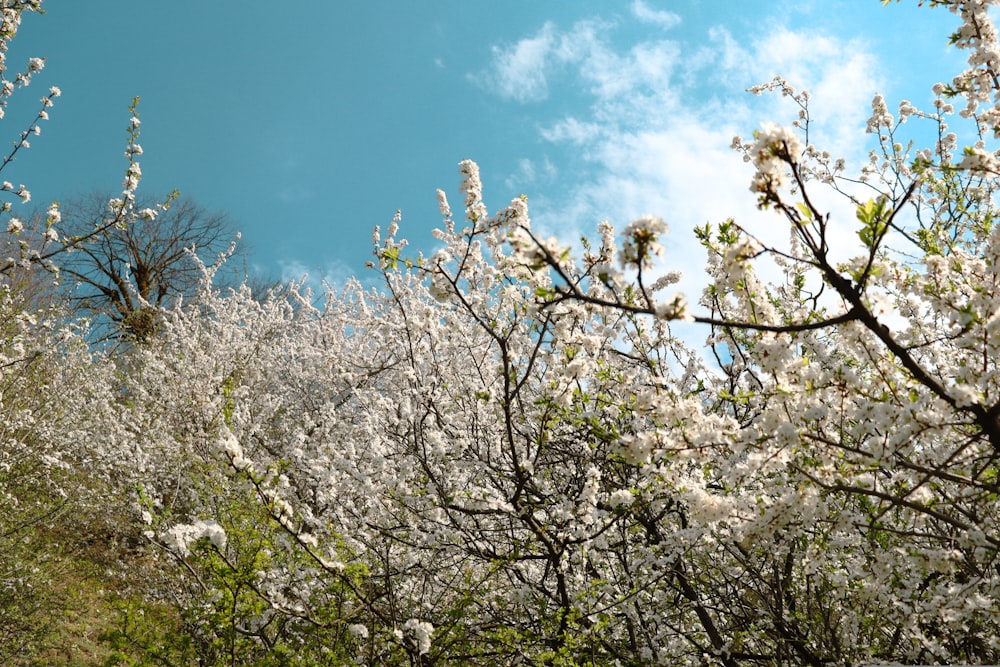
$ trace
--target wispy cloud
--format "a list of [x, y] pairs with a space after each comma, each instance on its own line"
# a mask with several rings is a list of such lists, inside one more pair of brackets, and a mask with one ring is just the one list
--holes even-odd
[[558, 169], [546, 155], [539, 161], [523, 158], [519, 160], [517, 170], [506, 179], [505, 184], [508, 190], [515, 190], [528, 186], [536, 188], [549, 184], [557, 177]]
[[523, 103], [544, 100], [548, 97], [547, 67], [557, 45], [555, 25], [547, 22], [536, 35], [521, 40], [509, 47], [493, 47], [493, 64], [490, 71], [474, 75], [474, 81], [492, 90], [501, 97]]
[[492, 50], [492, 62], [486, 70], [468, 76], [475, 84], [500, 97], [520, 103], [539, 102], [548, 98], [550, 78], [576, 72], [584, 75], [589, 85], [603, 88], [608, 91], [617, 83], [615, 75], [615, 53], [607, 51], [600, 34], [614, 25], [598, 19], [577, 22], [569, 31], [560, 31], [554, 23], [548, 21], [534, 34], [509, 45], [494, 46]]
[[352, 277], [355, 272], [348, 266], [340, 260], [333, 260], [327, 265], [323, 267], [310, 267], [298, 260], [279, 260], [278, 264], [280, 269], [280, 282], [285, 283], [293, 282], [302, 284], [313, 292], [316, 296], [322, 295], [329, 289], [337, 290], [343, 288]]
[[[704, 253], [691, 232], [692, 227], [733, 217], [767, 240], [783, 244], [789, 236], [788, 224], [772, 212], [758, 211], [749, 186], [752, 171], [730, 147], [734, 134], [748, 135], [766, 119], [790, 125], [799, 110], [779, 95], [758, 99], [740, 90], [780, 74], [797, 86], [810, 89], [814, 113], [810, 141], [856, 163], [867, 153], [863, 129], [871, 97], [878, 88], [876, 59], [863, 43], [772, 26], [758, 39], [737, 38], [721, 26], [710, 31], [705, 47], [689, 47], [678, 41], [649, 40], [618, 47], [607, 29], [596, 30], [597, 21], [583, 21], [562, 32], [552, 24], [512, 48], [494, 51], [495, 94], [518, 101], [541, 97], [558, 76], [567, 77], [589, 98], [589, 104], [570, 115], [535, 119], [542, 140], [573, 152], [583, 163], [573, 183], [560, 183], [539, 195], [531, 191], [534, 223], [570, 242], [582, 233], [592, 233], [598, 221], [607, 218], [620, 227], [645, 212], [662, 216], [671, 226], [665, 270], [681, 269], [686, 274], [681, 288], [696, 302], [703, 284]], [[637, 19], [673, 25], [678, 21], [637, 1], [630, 8]], [[531, 160], [525, 157], [510, 183], [526, 177]], [[849, 247], [852, 235], [846, 228], [836, 234]], [[834, 197], [821, 199], [829, 207], [845, 206]], [[848, 210], [841, 218], [854, 222]]]
[[670, 29], [680, 24], [682, 20], [680, 16], [672, 12], [661, 10], [655, 10], [641, 0], [634, 0], [630, 8], [633, 15], [642, 22], [655, 24], [660, 26], [665, 29]]

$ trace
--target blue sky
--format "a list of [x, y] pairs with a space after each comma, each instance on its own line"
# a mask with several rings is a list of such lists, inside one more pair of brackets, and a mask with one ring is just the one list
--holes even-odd
[[434, 189], [441, 187], [459, 204], [457, 162], [472, 157], [482, 166], [487, 203], [494, 211], [522, 192], [529, 196], [535, 225], [569, 240], [593, 231], [602, 218], [622, 226], [643, 212], [662, 216], [672, 227], [667, 262], [685, 270], [694, 290], [701, 256], [689, 229], [728, 217], [763, 226], [776, 224], [774, 216], [757, 212], [748, 187], [751, 170], [728, 148], [734, 133], [747, 137], [764, 121], [792, 122], [795, 112], [780, 99], [750, 96], [742, 90], [779, 74], [813, 93], [816, 144], [857, 163], [866, 152], [863, 130], [873, 92], [884, 91], [891, 109], [904, 97], [929, 107], [931, 85], [957, 72], [963, 60], [945, 45], [958, 21], [944, 9], [917, 8], [913, 0], [883, 8], [880, 0], [705, 0], [643, 1], [543, 0], [305, 1], [285, 4], [261, 0], [138, 2], [131, 0], [45, 0], [46, 16], [27, 16], [8, 57], [12, 70], [34, 55], [48, 58], [30, 89], [16, 94], [2, 127], [11, 142], [34, 114], [37, 98], [55, 84], [63, 92], [42, 132], [4, 177], [28, 185], [36, 203], [91, 192], [120, 190], [129, 100], [141, 96], [143, 191], [160, 194], [176, 188], [211, 209], [227, 211], [250, 245], [251, 264], [270, 276], [342, 279], [365, 270], [373, 225], [387, 226], [397, 208], [403, 210], [402, 234], [417, 248], [432, 249], [431, 230], [440, 223]]

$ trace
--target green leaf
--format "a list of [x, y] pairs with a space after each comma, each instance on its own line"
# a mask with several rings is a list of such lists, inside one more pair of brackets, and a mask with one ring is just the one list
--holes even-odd
[[383, 249], [380, 257], [386, 265], [393, 269], [397, 268], [400, 255], [400, 249], [393, 247]]
[[812, 221], [814, 217], [812, 209], [802, 202], [797, 202], [796, 205], [797, 208], [802, 215], [803, 219], [807, 221]]
[[858, 232], [859, 237], [866, 247], [871, 248], [877, 244], [885, 233], [887, 226], [887, 220], [891, 213], [891, 209], [887, 207], [888, 199], [881, 195], [877, 200], [871, 199], [857, 207], [856, 216], [863, 226]]

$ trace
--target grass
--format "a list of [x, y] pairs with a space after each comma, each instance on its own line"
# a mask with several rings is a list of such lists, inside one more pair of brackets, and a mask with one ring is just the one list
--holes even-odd
[[136, 542], [103, 526], [63, 526], [59, 524], [36, 530], [33, 538], [39, 551], [50, 551], [50, 556], [40, 559], [43, 564], [36, 577], [49, 585], [42, 595], [44, 608], [33, 619], [39, 632], [32, 646], [9, 663], [15, 667], [100, 667], [128, 663], [106, 638], [120, 626], [123, 610], [142, 597], [133, 584], [142, 582], [148, 556]]

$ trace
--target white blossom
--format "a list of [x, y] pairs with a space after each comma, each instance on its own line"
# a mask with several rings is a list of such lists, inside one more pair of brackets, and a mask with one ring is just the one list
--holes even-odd
[[404, 629], [410, 633], [416, 642], [418, 654], [423, 655], [429, 653], [431, 646], [431, 637], [434, 631], [433, 625], [427, 622], [416, 619], [409, 619], [404, 625]]

